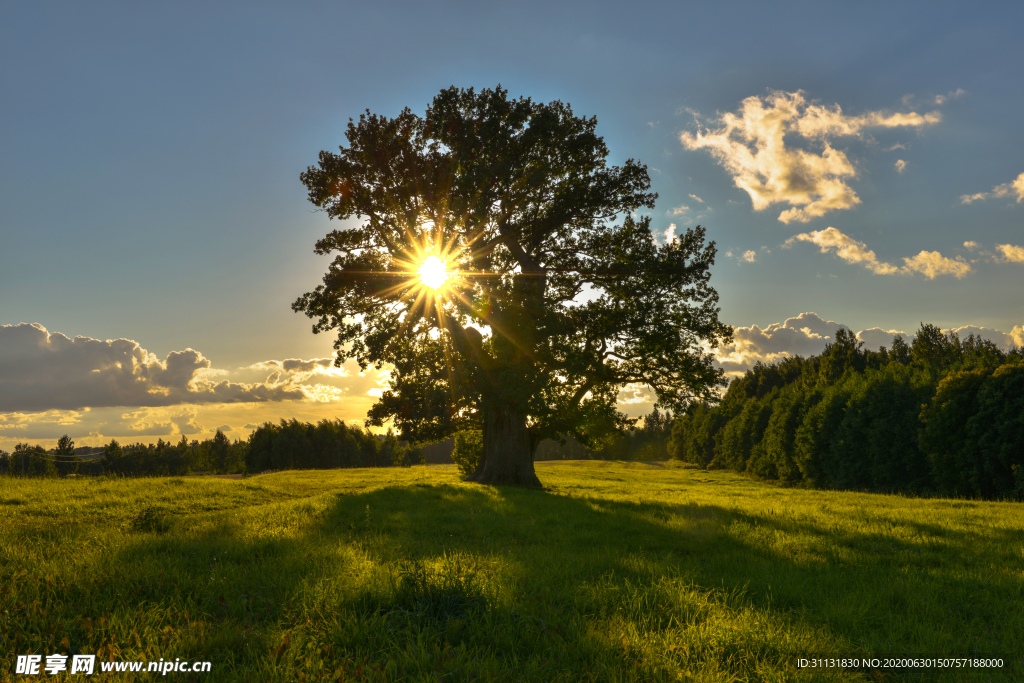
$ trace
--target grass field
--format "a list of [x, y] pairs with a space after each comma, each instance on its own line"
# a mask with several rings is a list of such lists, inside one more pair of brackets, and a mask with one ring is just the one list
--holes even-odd
[[[17, 654], [98, 653], [101, 660], [210, 660], [210, 674], [99, 674], [99, 680], [382, 681], [803, 681], [832, 680], [1023, 681], [1024, 669], [1024, 505], [778, 488], [728, 473], [643, 464], [581, 461], [537, 464], [545, 492], [463, 484], [453, 466], [275, 473], [236, 480], [201, 478], [42, 480], [0, 479], [0, 680], [34, 680], [14, 673]], [[1003, 669], [923, 669], [918, 674], [799, 669], [798, 657], [1002, 656]], [[78, 675], [36, 676], [40, 680], [89, 680]]]

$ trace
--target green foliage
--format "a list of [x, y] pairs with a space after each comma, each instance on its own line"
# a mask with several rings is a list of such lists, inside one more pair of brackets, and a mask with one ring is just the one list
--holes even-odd
[[128, 518], [127, 527], [134, 531], [156, 533], [165, 533], [170, 530], [171, 526], [170, 522], [166, 517], [162, 508], [155, 506], [149, 506]]
[[315, 425], [292, 420], [281, 420], [279, 424], [264, 423], [250, 435], [246, 457], [246, 472], [255, 473], [271, 470], [302, 469], [325, 469], [355, 467], [384, 467], [398, 464], [405, 465], [422, 462], [422, 452], [399, 443], [392, 432], [382, 440], [365, 430], [346, 424], [340, 420], [322, 420]]
[[468, 476], [474, 472], [483, 454], [483, 430], [471, 430], [458, 431], [454, 437], [454, 448], [452, 452], [452, 457], [461, 473]]
[[760, 441], [752, 447], [751, 457], [747, 464], [747, 470], [760, 478], [780, 481], [791, 484], [800, 481], [801, 471], [797, 464], [795, 445], [795, 438], [809, 393], [800, 383], [793, 383], [782, 388], [772, 403], [768, 420]]
[[383, 440], [380, 444], [380, 461], [387, 465], [399, 467], [408, 467], [413, 465], [425, 463], [423, 451], [419, 448], [404, 442], [399, 441], [393, 430], [389, 427]]
[[58, 475], [58, 470], [50, 454], [39, 446], [32, 446], [26, 443], [18, 443], [8, 459], [7, 469], [9, 474], [16, 476], [32, 476], [53, 477]]
[[969, 458], [973, 465], [968, 470], [968, 477], [975, 494], [985, 497], [1021, 496], [1024, 461], [1024, 363], [1002, 365], [988, 376], [978, 392], [975, 401], [976, 411], [966, 423]]
[[980, 471], [976, 448], [965, 427], [977, 411], [976, 396], [991, 373], [987, 370], [953, 372], [938, 383], [934, 397], [919, 414], [924, 425], [920, 432], [920, 446], [929, 454], [937, 488], [943, 495], [977, 496]]
[[[538, 484], [530, 462], [533, 447], [544, 439], [571, 435], [585, 446], [596, 447], [631, 424], [615, 407], [618, 389], [634, 381], [654, 388], [660, 405], [679, 412], [695, 396], [709, 401], [723, 377], [704, 348], [728, 340], [732, 329], [718, 321], [717, 295], [709, 280], [717, 249], [698, 225], [661, 247], [652, 238], [649, 217], [635, 217], [637, 208], [655, 206], [646, 167], [629, 158], [620, 166], [607, 165], [608, 148], [596, 132], [597, 118], [577, 117], [566, 103], [510, 99], [505, 89], [464, 90], [453, 87], [438, 94], [421, 118], [407, 108], [393, 119], [369, 113], [348, 124], [346, 147], [324, 153], [301, 176], [312, 202], [336, 220], [363, 219], [331, 232], [316, 244], [316, 253], [335, 256], [321, 285], [295, 300], [293, 309], [315, 319], [314, 332], [336, 331], [337, 362], [355, 358], [361, 366], [392, 364], [391, 384], [369, 412], [369, 424], [381, 426], [392, 419], [403, 439], [435, 442], [468, 427], [494, 431], [484, 442], [504, 455], [485, 458], [481, 480], [510, 483], [522, 474], [524, 486]], [[416, 270], [428, 253], [447, 261], [453, 276], [436, 292], [422, 283]]]
[[865, 351], [850, 331], [840, 329], [820, 357], [788, 359], [773, 365], [758, 364], [731, 384], [719, 403], [693, 402], [674, 424], [668, 450], [677, 459], [702, 466], [746, 472], [765, 479], [818, 487], [905, 493], [1022, 498], [1024, 403], [1019, 374], [1024, 366], [1020, 352], [1003, 353], [991, 342], [971, 335], [964, 339], [924, 324], [911, 346], [894, 337], [892, 350]]
[[482, 590], [475, 570], [465, 558], [457, 554], [444, 553], [438, 567], [431, 567], [418, 560], [404, 563], [399, 567], [397, 585], [394, 592], [393, 605], [407, 616], [421, 622], [445, 622], [450, 619], [477, 616], [488, 608], [488, 600]]

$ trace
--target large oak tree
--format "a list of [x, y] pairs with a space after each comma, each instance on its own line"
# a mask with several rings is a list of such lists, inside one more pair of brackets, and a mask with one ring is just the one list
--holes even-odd
[[607, 166], [608, 148], [595, 132], [596, 118], [576, 117], [567, 103], [510, 99], [506, 90], [463, 90], [452, 87], [436, 96], [422, 118], [406, 109], [393, 119], [367, 112], [347, 126], [348, 147], [320, 153], [319, 163], [300, 175], [312, 202], [334, 219], [359, 219], [316, 242], [316, 254], [336, 254], [320, 286], [299, 298], [292, 307], [316, 320], [313, 332], [337, 331], [336, 364], [354, 358], [362, 366], [392, 364], [390, 387], [368, 413], [371, 426], [393, 419], [405, 440], [437, 440], [467, 426], [483, 428], [484, 453], [472, 481], [538, 487], [532, 455], [541, 438], [570, 434], [587, 444], [630, 423], [616, 408], [617, 393], [625, 384], [647, 384], [656, 392], [658, 405], [678, 412], [692, 399], [709, 400], [723, 381], [707, 350], [730, 338], [731, 329], [718, 320], [717, 294], [708, 282], [716, 251], [698, 225], [659, 247], [651, 234], [649, 217], [638, 217], [637, 209], [655, 207], [646, 167], [630, 159], [621, 166]]

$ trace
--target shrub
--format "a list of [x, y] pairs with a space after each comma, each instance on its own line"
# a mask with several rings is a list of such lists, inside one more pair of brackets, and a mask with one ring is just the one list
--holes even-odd
[[452, 452], [452, 457], [462, 474], [468, 476], [474, 472], [482, 456], [483, 450], [483, 443], [482, 430], [464, 430], [455, 434], [454, 441], [454, 448]]

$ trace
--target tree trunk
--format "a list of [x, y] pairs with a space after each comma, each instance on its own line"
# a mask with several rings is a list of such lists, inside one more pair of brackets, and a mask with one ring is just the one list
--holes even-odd
[[530, 488], [543, 488], [535, 473], [530, 435], [527, 429], [525, 413], [496, 398], [484, 395], [483, 400], [483, 454], [476, 470], [467, 480], [484, 484], [509, 485]]

